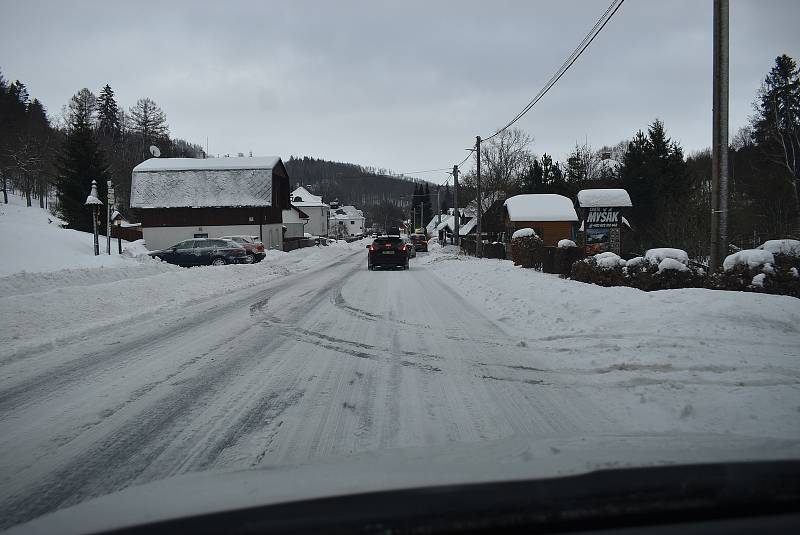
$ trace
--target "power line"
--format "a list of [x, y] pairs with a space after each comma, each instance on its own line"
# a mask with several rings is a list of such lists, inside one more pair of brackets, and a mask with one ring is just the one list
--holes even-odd
[[613, 0], [613, 1], [580, 43], [567, 58], [562, 65], [551, 77], [545, 85], [529, 103], [507, 124], [490, 136], [486, 137], [483, 141], [487, 141], [500, 134], [514, 124], [526, 114], [535, 104], [539, 102], [570, 68], [588, 47], [607, 24], [618, 10], [624, 2], [624, 0]]

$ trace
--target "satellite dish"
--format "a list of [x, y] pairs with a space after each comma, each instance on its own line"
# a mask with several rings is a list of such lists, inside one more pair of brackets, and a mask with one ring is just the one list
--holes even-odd
[[151, 145], [149, 150], [153, 156], [157, 158], [160, 157], [161, 153], [159, 148], [157, 146], [153, 145]]

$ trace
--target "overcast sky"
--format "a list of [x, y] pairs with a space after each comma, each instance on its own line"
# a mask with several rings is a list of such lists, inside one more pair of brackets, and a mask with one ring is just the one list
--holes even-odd
[[[156, 101], [167, 114], [171, 135], [209, 146], [212, 154], [306, 155], [406, 171], [453, 166], [467, 154], [463, 149], [509, 121], [536, 93], [604, 11], [610, 0], [439, 2], [432, 1], [282, 2], [62, 1], [0, 0], [0, 69], [7, 80], [21, 79], [54, 115], [80, 87], [97, 92], [107, 82], [114, 88], [119, 103], [127, 108], [144, 95]], [[688, 153], [711, 145], [712, 0], [627, 0], [596, 40], [560, 82], [518, 125], [536, 139], [532, 150], [564, 159], [576, 141], [597, 147], [627, 139], [658, 116]], [[786, 53], [800, 60], [800, 1], [731, 0], [731, 135], [747, 121], [756, 90], [778, 54]]]

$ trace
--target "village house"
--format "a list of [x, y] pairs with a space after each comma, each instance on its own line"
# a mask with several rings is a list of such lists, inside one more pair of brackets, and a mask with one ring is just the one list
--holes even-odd
[[266, 248], [281, 249], [283, 240], [282, 211], [289, 208], [289, 178], [280, 157], [244, 157], [203, 159], [181, 158], [151, 158], [134, 167], [132, 174], [130, 208], [141, 223], [143, 237], [148, 248], [161, 249], [190, 238], [213, 238], [226, 235], [250, 235], [260, 237]]
[[329, 223], [330, 235], [339, 238], [363, 236], [365, 232], [365, 218], [362, 211], [350, 205], [333, 208], [331, 208]]
[[506, 228], [506, 232], [509, 237], [517, 230], [524, 228], [532, 228], [543, 241], [545, 246], [556, 246], [560, 240], [565, 239], [575, 240], [575, 229], [578, 217], [573, 204], [569, 198], [555, 194], [523, 194], [508, 198], [503, 204], [503, 218]]
[[305, 188], [299, 185], [290, 195], [291, 204], [305, 213], [309, 217], [305, 232], [315, 236], [327, 237], [329, 234], [329, 228], [330, 206], [322, 201], [322, 197], [314, 195]]

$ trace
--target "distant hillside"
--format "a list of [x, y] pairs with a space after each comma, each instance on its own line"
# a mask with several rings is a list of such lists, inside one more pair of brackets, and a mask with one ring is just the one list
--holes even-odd
[[289, 175], [292, 189], [298, 185], [309, 186], [313, 194], [322, 195], [326, 203], [338, 198], [341, 204], [351, 204], [363, 209], [389, 203], [401, 208], [407, 208], [411, 203], [411, 197], [415, 184], [422, 181], [404, 177], [392, 176], [388, 170], [368, 168], [355, 164], [329, 161], [305, 156], [301, 157], [292, 156], [284, 162]]

